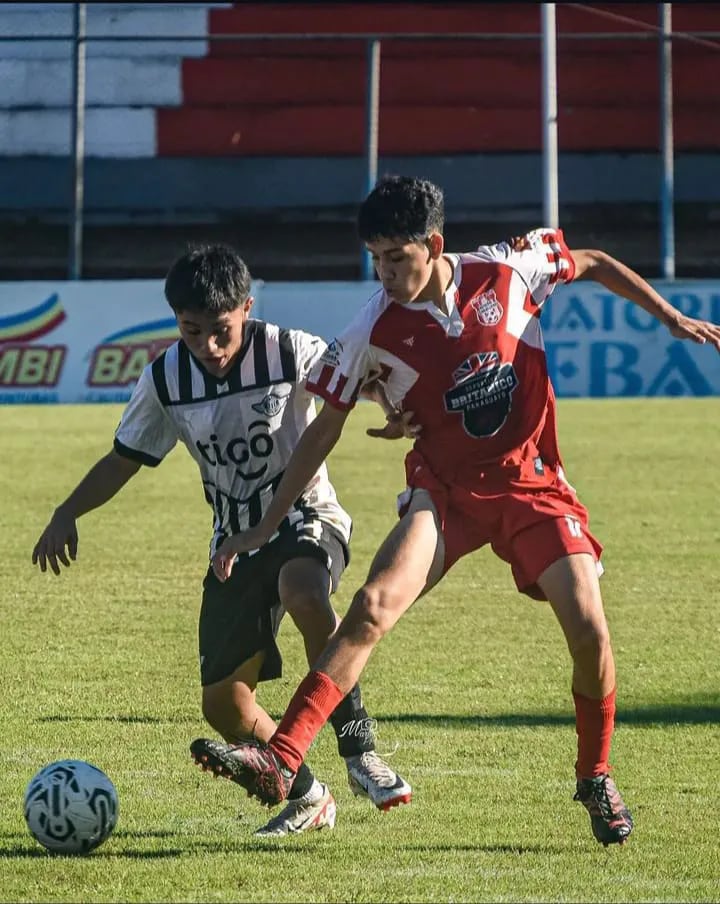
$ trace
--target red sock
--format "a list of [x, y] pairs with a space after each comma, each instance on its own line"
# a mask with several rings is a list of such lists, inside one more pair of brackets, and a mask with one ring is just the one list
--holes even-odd
[[573, 691], [576, 713], [576, 730], [578, 737], [578, 756], [576, 764], [576, 774], [578, 778], [591, 778], [608, 772], [610, 767], [608, 761], [614, 728], [616, 688], [602, 700], [588, 698]]
[[291, 700], [281, 721], [269, 744], [276, 754], [295, 772], [299, 769], [312, 742], [339, 703], [345, 695], [327, 675], [318, 671], [311, 671], [302, 681]]

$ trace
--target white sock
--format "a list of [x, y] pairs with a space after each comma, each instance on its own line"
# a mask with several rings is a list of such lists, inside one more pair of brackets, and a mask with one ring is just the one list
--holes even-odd
[[313, 803], [319, 800], [322, 796], [324, 792], [323, 785], [314, 777], [313, 783], [310, 789], [303, 797], [309, 803]]

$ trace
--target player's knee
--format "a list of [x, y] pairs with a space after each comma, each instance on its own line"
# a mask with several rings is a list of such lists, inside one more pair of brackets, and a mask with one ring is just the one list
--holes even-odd
[[336, 615], [326, 594], [321, 591], [309, 588], [288, 594], [282, 599], [283, 606], [303, 634], [310, 630], [314, 634], [321, 634], [328, 637], [334, 632], [337, 621]]
[[366, 585], [357, 592], [343, 621], [343, 625], [361, 642], [367, 644], [375, 644], [390, 630], [397, 620], [393, 613], [392, 600], [387, 592], [380, 588]]
[[586, 658], [601, 659], [610, 648], [610, 638], [607, 623], [603, 620], [588, 620], [582, 622], [578, 627], [571, 638], [570, 649], [574, 658]]

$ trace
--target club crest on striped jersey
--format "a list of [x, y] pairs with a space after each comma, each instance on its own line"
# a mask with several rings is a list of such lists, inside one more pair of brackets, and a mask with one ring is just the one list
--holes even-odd
[[502, 306], [498, 300], [494, 290], [490, 290], [471, 300], [471, 305], [480, 323], [487, 326], [492, 326], [497, 324], [502, 318], [504, 311]]
[[280, 413], [287, 403], [289, 396], [289, 392], [282, 396], [271, 392], [264, 397], [261, 402], [252, 404], [253, 410], [268, 417], [273, 417]]

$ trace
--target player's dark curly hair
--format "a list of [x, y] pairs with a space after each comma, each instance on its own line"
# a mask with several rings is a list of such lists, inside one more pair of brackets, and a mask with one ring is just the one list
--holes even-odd
[[422, 241], [432, 232], [442, 232], [444, 224], [444, 198], [442, 189], [430, 181], [414, 177], [392, 175], [383, 177], [360, 206], [358, 217], [358, 231], [360, 239], [366, 242], [384, 238], [398, 238], [414, 241]]
[[246, 264], [235, 250], [223, 244], [193, 246], [174, 262], [167, 273], [164, 290], [167, 301], [175, 312], [188, 311], [217, 314], [233, 311], [244, 303], [249, 297], [251, 288], [251, 276]]

